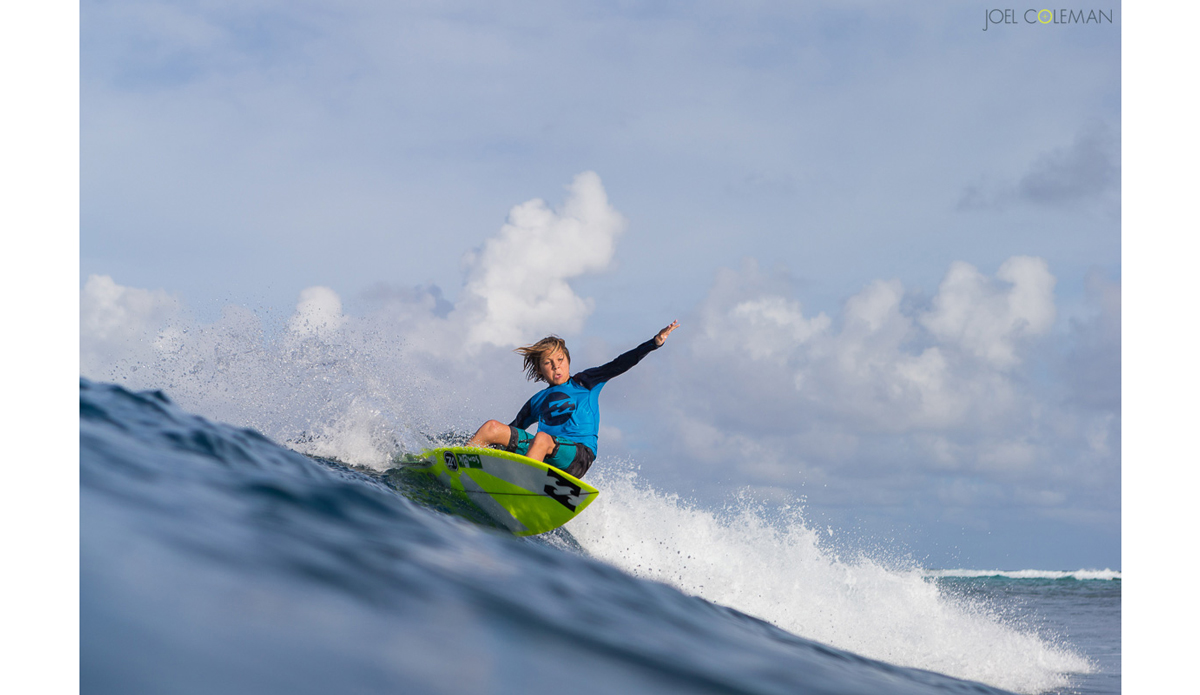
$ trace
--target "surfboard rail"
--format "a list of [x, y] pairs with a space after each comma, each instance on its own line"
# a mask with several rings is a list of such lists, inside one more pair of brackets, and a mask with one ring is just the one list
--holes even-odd
[[524, 456], [496, 449], [454, 446], [432, 449], [421, 453], [417, 461], [408, 464], [425, 470], [445, 486], [471, 500], [496, 522], [518, 536], [528, 536], [548, 532], [568, 522], [585, 509], [598, 495], [597, 489], [560, 469]]

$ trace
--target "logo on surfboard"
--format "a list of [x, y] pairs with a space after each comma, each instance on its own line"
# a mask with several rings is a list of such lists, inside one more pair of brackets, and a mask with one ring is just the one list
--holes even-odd
[[455, 454], [451, 452], [444, 452], [444, 459], [446, 467], [451, 471], [456, 471], [460, 466], [466, 468], [481, 468], [482, 464], [479, 456], [474, 454]]
[[581, 488], [555, 472], [553, 469], [547, 469], [548, 480], [543, 490], [544, 494], [558, 502], [574, 512], [581, 499]]

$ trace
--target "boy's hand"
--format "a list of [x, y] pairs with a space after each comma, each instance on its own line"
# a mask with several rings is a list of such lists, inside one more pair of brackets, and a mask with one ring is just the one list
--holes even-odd
[[666, 327], [664, 328], [656, 335], [654, 339], [656, 346], [660, 346], [664, 343], [666, 338], [679, 326], [678, 321], [676, 320]]

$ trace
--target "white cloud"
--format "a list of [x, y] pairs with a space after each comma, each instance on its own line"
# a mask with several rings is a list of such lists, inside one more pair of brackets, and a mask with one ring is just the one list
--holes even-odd
[[167, 325], [181, 315], [182, 307], [178, 298], [162, 290], [151, 291], [118, 285], [111, 277], [92, 275], [86, 282], [80, 296], [81, 343], [80, 364], [81, 373], [101, 377], [118, 364], [136, 364], [138, 360], [151, 352], [153, 343]]
[[177, 314], [180, 309], [179, 299], [162, 290], [151, 291], [119, 286], [110, 276], [91, 276], [85, 284], [81, 297], [81, 329], [97, 339], [104, 340], [117, 338], [132, 331], [143, 331], [156, 326]]
[[[703, 308], [693, 350], [705, 365], [699, 369], [709, 375], [720, 361], [722, 374], [738, 374], [728, 388], [746, 399], [757, 400], [769, 393], [773, 411], [793, 417], [835, 417], [856, 430], [898, 432], [953, 429], [972, 421], [994, 420], [1018, 404], [1009, 373], [1019, 365], [1028, 340], [1045, 334], [1054, 322], [1053, 278], [1042, 259], [1015, 257], [1006, 261], [991, 279], [966, 263], [953, 263], [928, 309], [905, 306], [905, 289], [899, 281], [874, 281], [845, 302], [838, 326], [824, 313], [805, 318], [800, 303], [786, 296], [781, 283], [766, 276], [750, 261], [738, 271], [720, 270]], [[771, 363], [769, 370], [757, 363]]]
[[671, 443], [654, 456], [664, 467], [679, 459], [688, 479], [737, 471], [746, 484], [821, 485], [824, 504], [895, 504], [949, 496], [966, 506], [1019, 483], [1049, 491], [1036, 499], [1049, 499], [1071, 485], [1098, 490], [1111, 483], [1120, 458], [1108, 441], [1114, 436], [1112, 413], [1082, 413], [1061, 402], [1057, 385], [1033, 375], [1034, 366], [1054, 360], [1055, 279], [1043, 259], [1015, 256], [989, 275], [964, 262], [952, 263], [937, 290], [928, 300], [894, 280], [876, 280], [848, 298], [837, 316], [806, 315], [782, 275], [764, 273], [754, 261], [744, 262], [738, 270], [721, 269], [693, 324], [685, 324], [671, 356], [671, 379], [659, 378], [640, 387], [639, 399], [655, 398]]
[[846, 301], [841, 332], [829, 336], [827, 343], [816, 346], [816, 358], [805, 379], [816, 386], [805, 393], [811, 401], [825, 404], [861, 426], [892, 431], [916, 428], [942, 428], [961, 417], [964, 411], [963, 395], [954, 382], [951, 361], [939, 345], [921, 348], [916, 320], [902, 310], [903, 286], [897, 281], [876, 281]]
[[1053, 294], [1055, 280], [1043, 259], [1018, 256], [1008, 259], [994, 276], [999, 282], [987, 278], [971, 265], [959, 262], [953, 264], [933, 300], [932, 310], [922, 315], [920, 321], [938, 340], [955, 346], [997, 368], [1010, 368], [1018, 363], [1017, 347], [1020, 340], [1046, 334], [1056, 318]]
[[776, 296], [770, 296], [738, 303], [733, 309], [730, 316], [733, 329], [742, 331], [751, 358], [762, 358], [780, 353], [785, 346], [803, 343], [828, 328], [829, 320], [823, 313], [812, 319], [804, 319], [800, 303]]
[[592, 309], [592, 302], [575, 294], [568, 281], [580, 275], [606, 270], [614, 255], [616, 238], [625, 230], [626, 220], [610, 205], [599, 177], [592, 171], [578, 174], [569, 188], [570, 194], [561, 210], [551, 210], [543, 200], [532, 200], [513, 208], [499, 235], [488, 240], [479, 252], [467, 255], [468, 275], [462, 300], [450, 319], [467, 322], [467, 346], [474, 348], [484, 344], [511, 347], [530, 342], [548, 332], [578, 334]]
[[746, 259], [738, 272], [725, 268], [718, 269], [712, 289], [700, 309], [701, 325], [695, 328], [702, 333], [703, 339], [693, 344], [695, 348], [705, 353], [744, 353], [753, 359], [778, 361], [787, 357], [798, 346], [806, 343], [829, 328], [830, 320], [823, 312], [812, 318], [805, 318], [800, 302], [786, 297], [786, 278], [763, 272], [754, 259]]

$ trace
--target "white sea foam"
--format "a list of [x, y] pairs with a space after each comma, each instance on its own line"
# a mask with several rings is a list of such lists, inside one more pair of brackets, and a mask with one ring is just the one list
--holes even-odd
[[1009, 624], [995, 607], [946, 594], [919, 568], [898, 569], [866, 555], [843, 557], [829, 544], [828, 535], [808, 527], [800, 507], [769, 511], [748, 499], [737, 500], [721, 513], [698, 509], [674, 495], [660, 493], [641, 482], [631, 470], [614, 473], [602, 467], [592, 477], [603, 493], [569, 529], [590, 554], [640, 577], [661, 581], [688, 593], [771, 622], [786, 631], [846, 650], [899, 665], [927, 669], [1024, 693], [1037, 693], [1065, 686], [1068, 674], [1090, 672], [1094, 667], [1082, 656], [1031, 627]]

